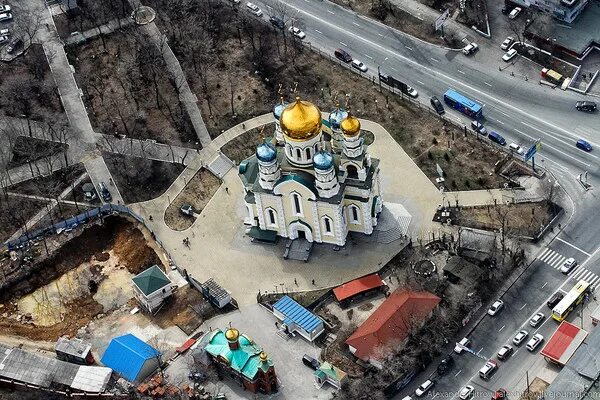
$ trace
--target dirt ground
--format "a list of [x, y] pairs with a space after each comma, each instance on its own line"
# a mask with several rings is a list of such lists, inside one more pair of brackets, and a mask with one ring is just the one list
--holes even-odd
[[[274, 132], [275, 123], [271, 123], [258, 128], [248, 131], [225, 144], [221, 149], [222, 153], [226, 155], [230, 159], [238, 164], [243, 160], [249, 157], [255, 153], [257, 145], [262, 142], [263, 138], [272, 136]], [[261, 136], [261, 130], [263, 130], [263, 134]]]
[[61, 101], [41, 45], [34, 44], [23, 57], [19, 57], [9, 63], [0, 63], [0, 94], [0, 113], [7, 116], [16, 117], [26, 115], [33, 120], [38, 121], [46, 120], [50, 117], [56, 121], [66, 121], [66, 117], [63, 111]]
[[[84, 326], [97, 315], [106, 311], [103, 306], [88, 294], [63, 304], [65, 311], [64, 318], [61, 322], [48, 326], [37, 326], [25, 316], [17, 317], [15, 308], [16, 302], [45, 285], [49, 284], [64, 274], [93, 259], [104, 261], [108, 260], [108, 251], [112, 251], [119, 264], [131, 274], [136, 274], [154, 264], [161, 265], [158, 255], [149, 247], [143, 234], [134, 224], [120, 217], [107, 217], [103, 225], [93, 225], [65, 244], [59, 250], [30, 269], [30, 273], [22, 276], [23, 280], [11, 284], [8, 289], [2, 291], [2, 307], [0, 307], [0, 330], [3, 334], [27, 337], [34, 340], [56, 341], [57, 337], [65, 334], [74, 335], [80, 327]], [[45, 271], [42, 275], [33, 271]]]
[[557, 212], [551, 205], [544, 201], [535, 203], [522, 203], [506, 205], [471, 207], [461, 207], [459, 211], [455, 213], [455, 208], [452, 208], [451, 213], [453, 220], [453, 224], [479, 229], [498, 231], [502, 226], [502, 220], [506, 221], [506, 227], [509, 234], [519, 235], [533, 237], [540, 232], [540, 228], [550, 222]]
[[78, 163], [54, 172], [51, 175], [28, 180], [12, 185], [7, 188], [9, 192], [13, 192], [22, 194], [46, 197], [55, 198], [72, 184], [79, 177], [86, 172], [83, 163]]
[[549, 383], [538, 377], [535, 377], [529, 386], [529, 390], [525, 392], [521, 395], [520, 400], [536, 400], [543, 396], [543, 393], [549, 385]]
[[220, 180], [207, 169], [202, 168], [196, 174], [187, 184], [168, 207], [165, 212], [164, 219], [166, 224], [172, 229], [180, 231], [189, 228], [195, 221], [197, 217], [181, 214], [180, 207], [185, 204], [192, 205], [195, 215], [199, 215], [221, 184]]
[[153, 318], [153, 322], [164, 329], [170, 326], [177, 326], [188, 335], [191, 335], [204, 321], [209, 319], [217, 313], [215, 308], [206, 300], [198, 290], [188, 285], [176, 290], [173, 296]]
[[138, 157], [133, 157], [111, 153], [103, 153], [106, 164], [123, 198], [125, 203], [134, 203], [149, 200], [159, 196], [164, 192], [181, 173], [186, 168], [182, 165], [146, 159]]
[[0, 196], [0, 241], [4, 242], [26, 222], [38, 212], [46, 203], [45, 201], [9, 196], [8, 197]]
[[64, 39], [69, 37], [72, 32], [83, 32], [103, 24], [115, 18], [120, 18], [131, 15], [131, 7], [128, 1], [116, 0], [106, 0], [102, 2], [79, 2], [77, 7], [60, 14], [52, 16], [60, 37]]
[[13, 168], [24, 164], [30, 161], [32, 162], [42, 158], [47, 157], [62, 152], [67, 151], [68, 145], [66, 144], [42, 140], [34, 138], [30, 138], [25, 136], [18, 136], [12, 149], [13, 156], [7, 166], [7, 168]]
[[185, 110], [178, 97], [177, 90], [165, 66], [159, 51], [136, 26], [103, 37], [104, 41], [99, 38], [95, 38], [83, 44], [65, 47], [71, 64], [75, 67], [77, 80], [84, 93], [83, 99], [87, 107], [92, 126], [104, 133], [111, 134], [118, 133], [129, 137], [156, 140], [161, 143], [191, 147], [196, 147], [197, 137]]

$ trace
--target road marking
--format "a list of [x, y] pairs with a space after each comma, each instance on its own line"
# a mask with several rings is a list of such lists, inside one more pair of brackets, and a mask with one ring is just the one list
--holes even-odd
[[365, 54], [366, 57], [372, 60], [374, 58], [370, 56], [368, 56], [370, 55]]
[[527, 303], [526, 303], [519, 309], [522, 310], [526, 307]]
[[549, 248], [545, 248], [544, 251], [537, 256], [538, 259], [542, 260], [542, 259], [547, 253], [551, 251]]
[[570, 243], [560, 238], [561, 237], [556, 237], [556, 239], [568, 245], [586, 255], [589, 257], [591, 256], [591, 254]]
[[358, 23], [354, 22], [352, 23], [356, 26], [360, 26]]
[[320, 34], [322, 34], [322, 32], [318, 30], [315, 29], [316, 32]]
[[406, 48], [411, 51], [413, 51], [413, 48], [410, 47], [405, 45], [405, 49]]
[[511, 116], [508, 114], [501, 111], [498, 111], [505, 116], [510, 118]]
[[393, 67], [390, 67], [392, 70], [397, 71], [397, 69]]
[[492, 85], [487, 82], [484, 82], [487, 86], [492, 87]]
[[455, 375], [456, 378], [462, 371], [463, 370], [459, 370]]
[[431, 58], [432, 61], [437, 62], [439, 63], [440, 61], [434, 58]]
[[504, 325], [497, 331], [500, 332], [505, 328], [505, 325]]
[[518, 349], [514, 351], [513, 356], [513, 358], [515, 354], [516, 356], [516, 353], [520, 350]]
[[432, 400], [440, 395], [441, 394], [437, 393], [432, 396]]
[[545, 282], [542, 287], [543, 289], [547, 284], [548, 282]]
[[479, 355], [479, 354], [483, 349], [482, 347], [476, 354]]
[[329, 13], [334, 15], [335, 13], [333, 11], [329, 10], [327, 10], [328, 12]]
[[339, 43], [343, 46], [347, 46], [348, 45], [340, 41]]
[[497, 122], [503, 125], [504, 125], [504, 122], [501, 121], [496, 119]]
[[384, 35], [380, 33], [377, 34], [381, 37], [384, 37]]
[[418, 82], [419, 84], [424, 85], [424, 83], [420, 81], [417, 80], [417, 84]]
[[464, 75], [466, 75], [466, 73], [460, 70], [457, 70], [458, 72]]

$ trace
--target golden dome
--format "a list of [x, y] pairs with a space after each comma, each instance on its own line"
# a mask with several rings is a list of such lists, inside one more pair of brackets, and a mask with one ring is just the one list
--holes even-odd
[[298, 96], [295, 102], [287, 106], [283, 111], [280, 117], [280, 125], [283, 132], [287, 138], [296, 141], [303, 141], [311, 139], [317, 136], [321, 131], [322, 120], [320, 110], [313, 104], [306, 101], [301, 101]]
[[237, 329], [233, 328], [229, 328], [225, 333], [225, 336], [228, 341], [237, 341], [239, 337], [239, 332]]
[[357, 135], [360, 133], [361, 125], [359, 119], [351, 115], [347, 115], [349, 116], [341, 122], [340, 127], [344, 135], [352, 137]]
[[263, 352], [260, 353], [259, 357], [262, 362], [266, 362], [268, 358], [268, 357], [267, 353], [263, 351]]

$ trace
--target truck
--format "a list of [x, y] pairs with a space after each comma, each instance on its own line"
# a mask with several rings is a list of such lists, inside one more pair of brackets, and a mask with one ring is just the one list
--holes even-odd
[[541, 76], [546, 80], [554, 84], [559, 85], [563, 82], [564, 78], [561, 74], [551, 69], [545, 68], [543, 68], [541, 72]]

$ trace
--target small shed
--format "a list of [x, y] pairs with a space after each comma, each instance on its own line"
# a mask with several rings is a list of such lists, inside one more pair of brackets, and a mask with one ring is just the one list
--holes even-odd
[[94, 357], [91, 351], [91, 345], [88, 343], [84, 343], [82, 339], [74, 338], [70, 339], [66, 337], [60, 337], [55, 346], [55, 351], [59, 360], [82, 365], [90, 365], [94, 363]]
[[384, 281], [380, 277], [379, 275], [375, 273], [345, 283], [333, 289], [333, 292], [336, 299], [339, 302], [344, 306], [360, 295], [365, 296], [378, 290], [386, 286]]
[[563, 321], [559, 326], [555, 333], [551, 337], [542, 350], [541, 355], [549, 362], [556, 364], [563, 367], [575, 353], [579, 347], [584, 342], [588, 332], [567, 321]]
[[202, 284], [201, 285], [202, 292], [205, 297], [213, 304], [219, 308], [223, 308], [232, 301], [231, 295], [211, 278]]
[[281, 329], [288, 333], [298, 332], [302, 336], [311, 342], [315, 340], [320, 334], [324, 332], [324, 323], [318, 316], [311, 312], [288, 296], [286, 295], [273, 304], [273, 313], [283, 323]]
[[173, 287], [172, 289], [171, 281], [161, 269], [156, 265], [154, 265], [132, 278], [134, 293], [141, 305], [150, 312], [153, 313], [159, 309], [165, 299], [172, 295]]
[[111, 368], [129, 381], [138, 383], [142, 381], [160, 366], [160, 359], [161, 353], [157, 350], [132, 334], [128, 334], [112, 339], [101, 360], [104, 365]]
[[446, 265], [443, 268], [443, 274], [448, 278], [450, 282], [455, 283], [462, 281], [467, 284], [472, 285], [476, 284], [480, 279], [483, 273], [483, 271], [475, 264], [459, 256], [453, 256], [447, 259]]
[[335, 388], [340, 389], [347, 376], [345, 372], [334, 366], [328, 362], [323, 362], [318, 369], [313, 372], [316, 384], [319, 388], [323, 386], [323, 384], [328, 383], [335, 387]]

